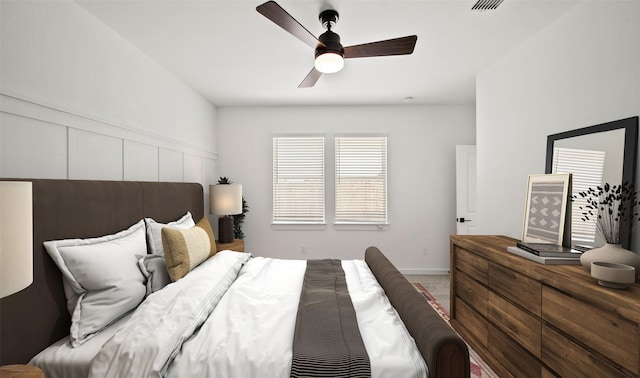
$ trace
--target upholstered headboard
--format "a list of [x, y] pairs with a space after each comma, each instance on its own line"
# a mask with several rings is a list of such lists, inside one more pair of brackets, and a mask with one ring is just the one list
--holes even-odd
[[160, 222], [174, 221], [190, 210], [196, 221], [204, 216], [204, 201], [202, 185], [193, 183], [170, 183], [72, 180], [18, 179], [33, 182], [33, 211], [34, 283], [22, 291], [0, 300], [0, 365], [26, 362], [45, 347], [69, 334], [70, 320], [60, 272], [45, 250], [42, 243], [48, 240], [97, 237], [124, 230], [144, 217], [150, 217]]

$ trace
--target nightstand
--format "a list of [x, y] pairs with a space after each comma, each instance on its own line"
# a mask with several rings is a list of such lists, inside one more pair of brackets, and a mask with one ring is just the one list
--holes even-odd
[[242, 239], [235, 239], [230, 243], [220, 243], [216, 240], [216, 247], [217, 251], [226, 250], [230, 250], [240, 252], [244, 252], [244, 240]]
[[7, 365], [3, 366], [0, 366], [0, 378], [45, 378], [43, 371], [37, 367], [29, 365]]

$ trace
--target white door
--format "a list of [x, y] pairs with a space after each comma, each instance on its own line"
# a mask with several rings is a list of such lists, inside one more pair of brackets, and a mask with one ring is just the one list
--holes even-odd
[[478, 227], [477, 222], [477, 182], [476, 159], [476, 145], [458, 145], [456, 148], [456, 220], [457, 224], [456, 231], [458, 235], [466, 235], [477, 234]]

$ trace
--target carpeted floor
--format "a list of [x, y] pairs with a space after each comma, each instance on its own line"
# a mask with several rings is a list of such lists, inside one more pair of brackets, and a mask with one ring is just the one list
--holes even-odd
[[[498, 378], [498, 376], [482, 359], [468, 344], [468, 346], [470, 357], [470, 365], [471, 363], [470, 374], [472, 378]], [[434, 296], [430, 293], [419, 283], [412, 283], [418, 292], [420, 292], [427, 301], [440, 315], [449, 324], [450, 316], [447, 310], [436, 300]]]

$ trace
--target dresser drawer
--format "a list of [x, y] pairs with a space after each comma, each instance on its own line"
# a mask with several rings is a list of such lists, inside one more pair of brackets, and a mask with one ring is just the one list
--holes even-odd
[[503, 332], [516, 341], [536, 357], [540, 359], [541, 353], [541, 321], [492, 292], [489, 293], [488, 310], [488, 318], [495, 324], [499, 324]]
[[487, 316], [487, 310], [488, 292], [487, 288], [471, 278], [468, 275], [461, 271], [457, 271], [456, 274], [457, 280], [455, 286], [455, 296], [458, 297], [483, 316]]
[[497, 264], [490, 263], [488, 269], [489, 288], [494, 291], [500, 294], [526, 309], [535, 315], [540, 316], [541, 312], [541, 284], [540, 282]]
[[638, 351], [640, 350], [638, 325], [630, 322], [616, 315], [575, 299], [545, 285], [542, 292], [542, 318], [556, 328], [561, 330], [585, 345], [596, 350], [633, 373], [638, 375]]
[[545, 325], [542, 325], [542, 361], [553, 370], [561, 377], [599, 377], [613, 377], [634, 376], [634, 374], [616, 368], [604, 360], [576, 344], [557, 332]]
[[490, 354], [498, 359], [499, 363], [504, 370], [500, 369], [496, 369], [496, 373], [501, 377], [540, 377], [542, 366], [540, 362], [517, 343], [507, 336], [496, 327], [489, 325], [489, 338], [491, 341], [488, 349]]
[[471, 342], [471, 344], [476, 344], [486, 351], [488, 340], [488, 326], [486, 320], [471, 308], [458, 298], [455, 298], [455, 306], [456, 310], [455, 317], [452, 321], [452, 324], [457, 331], [462, 335], [464, 339]]
[[543, 366], [541, 368], [541, 373], [540, 377], [543, 378], [557, 378], [558, 376], [554, 373], [549, 370]]
[[455, 249], [455, 268], [464, 272], [476, 280], [486, 285], [488, 284], [487, 278], [488, 264], [487, 260], [475, 254], [456, 246]]

